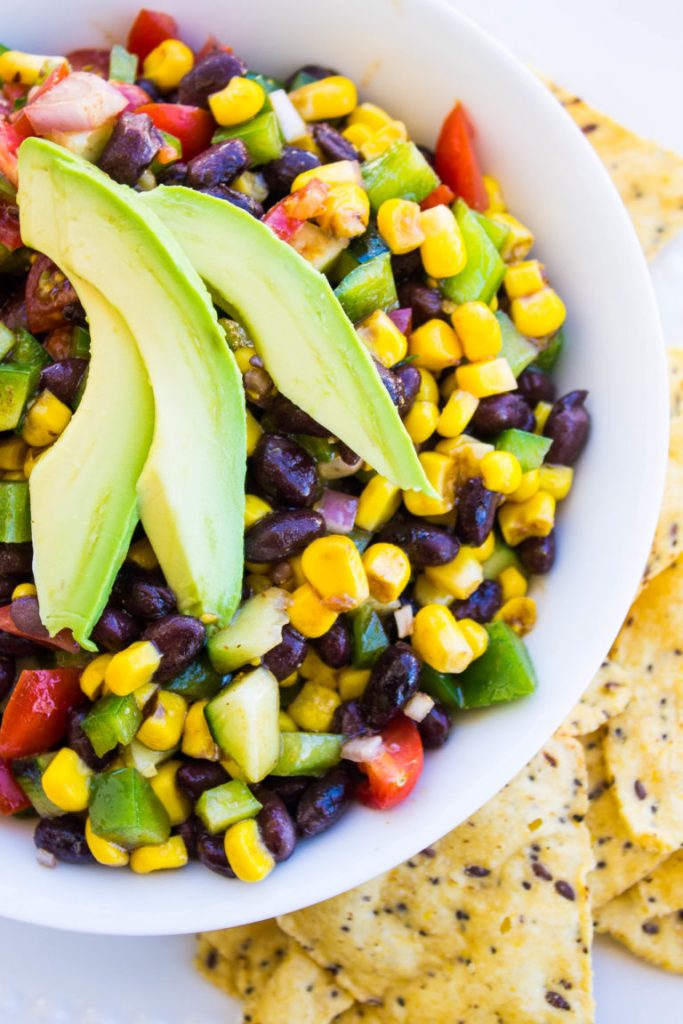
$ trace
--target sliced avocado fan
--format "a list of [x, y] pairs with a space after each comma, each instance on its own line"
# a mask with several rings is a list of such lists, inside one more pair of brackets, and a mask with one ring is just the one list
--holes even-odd
[[161, 187], [140, 196], [142, 202], [156, 213], [176, 237], [201, 277], [205, 280], [218, 305], [237, 316], [244, 325], [275, 384], [282, 393], [338, 437], [381, 474], [403, 489], [414, 489], [433, 495], [411, 440], [377, 372], [370, 355], [347, 318], [325, 277], [263, 224], [230, 203], [181, 187]]
[[[147, 372], [154, 398], [155, 418], [151, 447], [137, 484], [139, 516], [182, 612], [198, 616], [215, 616], [220, 625], [229, 622], [240, 601], [243, 560], [243, 524], [246, 435], [243, 389], [239, 371], [218, 324], [209, 294], [173, 236], [131, 190], [119, 185], [91, 165], [48, 141], [30, 138], [22, 144], [19, 156], [20, 200], [24, 241], [51, 257], [68, 275], [97, 289], [125, 321]], [[40, 534], [44, 518], [58, 513], [68, 518], [74, 528], [70, 551], [85, 549], [97, 541], [61, 489], [51, 495], [49, 505], [34, 504], [35, 530]], [[103, 460], [118, 438], [99, 438]], [[117, 373], [109, 385], [128, 386], [123, 373]]]

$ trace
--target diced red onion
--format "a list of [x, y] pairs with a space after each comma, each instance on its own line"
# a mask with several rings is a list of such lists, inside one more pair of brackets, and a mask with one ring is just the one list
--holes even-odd
[[141, 106], [148, 104], [151, 98], [145, 90], [136, 84], [116, 81], [109, 83], [121, 94], [126, 101], [127, 105], [122, 112], [134, 111]]
[[411, 604], [404, 604], [394, 612], [394, 616], [396, 624], [398, 636], [401, 639], [412, 635], [413, 630], [414, 614]]
[[301, 228], [304, 222], [299, 219], [288, 216], [285, 212], [281, 201], [270, 209], [263, 218], [263, 222], [283, 241], [290, 242]]
[[0, 609], [0, 628], [15, 635], [30, 639], [41, 645], [74, 653], [80, 650], [78, 643], [74, 640], [71, 630], [65, 628], [51, 638], [40, 618], [38, 602], [35, 597], [27, 596], [13, 600], [11, 604]]
[[417, 723], [422, 722], [433, 708], [435, 701], [427, 694], [418, 690], [402, 709], [404, 715]]
[[339, 479], [353, 475], [359, 470], [363, 460], [359, 457], [356, 462], [350, 463], [344, 460], [340, 455], [336, 455], [333, 459], [328, 462], [319, 463], [318, 470], [321, 477], [328, 480]]
[[412, 327], [412, 309], [409, 307], [397, 309], [389, 312], [388, 316], [399, 330], [406, 336], [410, 334]]
[[375, 759], [381, 751], [383, 744], [381, 735], [355, 737], [342, 746], [341, 754], [342, 758], [358, 763], [368, 763]]
[[306, 125], [287, 94], [284, 90], [279, 89], [270, 93], [269, 99], [278, 120], [281, 132], [285, 142], [289, 143], [306, 135]]
[[56, 131], [85, 131], [101, 126], [122, 112], [127, 105], [127, 100], [117, 88], [97, 75], [86, 72], [73, 72], [43, 95], [27, 105], [24, 110], [34, 130], [40, 134]]
[[48, 868], [56, 868], [57, 864], [57, 860], [54, 854], [51, 852], [42, 848], [38, 848], [36, 852], [36, 861], [42, 866]]
[[345, 534], [350, 532], [354, 526], [359, 502], [359, 498], [341, 492], [327, 489], [315, 507], [323, 516], [328, 531], [332, 533]]

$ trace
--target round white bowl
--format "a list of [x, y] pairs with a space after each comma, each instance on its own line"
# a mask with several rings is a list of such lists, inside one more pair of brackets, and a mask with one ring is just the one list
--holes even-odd
[[[199, 866], [155, 876], [62, 866], [51, 872], [36, 864], [30, 826], [20, 821], [0, 821], [0, 915], [65, 929], [115, 934], [176, 933], [241, 924], [300, 908], [344, 891], [396, 865], [450, 830], [485, 802], [525, 764], [569, 712], [609, 649], [638, 585], [655, 524], [665, 469], [668, 406], [663, 346], [647, 268], [628, 217], [601, 164], [563, 110], [530, 73], [490, 38], [440, 0], [346, 0], [341, 4], [262, 0], [163, 0], [159, 6], [177, 15], [186, 38], [199, 45], [210, 31], [233, 46], [255, 68], [281, 75], [310, 60], [337, 67], [358, 81], [362, 93], [405, 121], [413, 138], [430, 144], [456, 97], [465, 102], [479, 131], [478, 145], [484, 168], [500, 179], [510, 208], [537, 234], [537, 249], [568, 308], [568, 345], [559, 368], [560, 389], [589, 388], [593, 428], [590, 443], [577, 468], [576, 484], [560, 515], [558, 561], [546, 584], [536, 587], [541, 621], [528, 642], [541, 681], [536, 695], [513, 705], [458, 718], [446, 748], [427, 756], [424, 774], [412, 797], [388, 814], [356, 807], [328, 833], [300, 845], [293, 858], [257, 887], [224, 880]], [[140, 0], [119, 0], [96, 8], [90, 0], [61, 0], [56, 18], [54, 2], [9, 6], [1, 18], [4, 43], [46, 54], [123, 40]]]

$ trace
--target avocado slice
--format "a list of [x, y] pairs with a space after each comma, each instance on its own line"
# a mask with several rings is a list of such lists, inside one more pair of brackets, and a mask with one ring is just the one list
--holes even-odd
[[[140, 518], [182, 612], [196, 616], [215, 615], [220, 625], [231, 620], [241, 595], [246, 426], [241, 375], [220, 328], [208, 293], [172, 235], [133, 191], [112, 181], [95, 167], [44, 140], [30, 138], [21, 145], [19, 160], [23, 236], [32, 246], [49, 254], [71, 279], [84, 281], [100, 291], [126, 322], [147, 371], [154, 399], [155, 420], [152, 444], [137, 487]], [[79, 510], [69, 516], [75, 534], [64, 558], [92, 543], [89, 532], [78, 530]], [[112, 445], [120, 446], [118, 436], [99, 438], [100, 455], [106, 458]]]
[[324, 276], [307, 263], [295, 250], [273, 234], [268, 227], [235, 206], [214, 197], [177, 186], [160, 187], [140, 196], [141, 203], [155, 211], [177, 238], [220, 306], [244, 324], [279, 391], [341, 439], [376, 470], [399, 486], [432, 494], [412, 443], [366, 349], [355, 332]]

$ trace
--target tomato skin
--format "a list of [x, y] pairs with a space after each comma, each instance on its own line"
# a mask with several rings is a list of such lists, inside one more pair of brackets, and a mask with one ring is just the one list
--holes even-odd
[[14, 185], [18, 185], [18, 165], [17, 152], [20, 145], [31, 132], [29, 129], [25, 131], [23, 125], [12, 124], [7, 121], [0, 121], [0, 172]]
[[189, 160], [205, 150], [210, 144], [215, 125], [211, 115], [205, 110], [191, 105], [157, 103], [149, 103], [137, 108], [136, 113], [147, 113], [157, 128], [178, 138], [182, 146], [182, 160]]
[[0, 758], [0, 815], [8, 816], [30, 807], [30, 802], [12, 774], [11, 767], [7, 762]]
[[439, 205], [449, 205], [455, 200], [455, 194], [449, 186], [442, 183], [429, 194], [426, 198], [421, 201], [420, 206], [421, 210], [427, 210]]
[[488, 197], [483, 181], [473, 143], [474, 131], [463, 105], [458, 101], [443, 123], [437, 143], [435, 154], [436, 171], [442, 181], [458, 196], [462, 197], [470, 207], [482, 212], [488, 207]]
[[26, 670], [22, 671], [6, 706], [0, 726], [0, 757], [9, 759], [31, 755], [47, 751], [64, 737], [69, 712], [84, 702], [84, 695], [79, 686], [80, 669], [62, 667], [57, 669]]
[[0, 201], [0, 244], [4, 245], [9, 251], [13, 251], [22, 246], [20, 231], [18, 207], [16, 205]]
[[51, 637], [39, 618], [38, 604], [35, 598], [24, 597], [0, 608], [0, 631], [29, 640], [37, 644], [51, 649], [62, 650], [72, 653], [77, 653], [80, 649], [73, 637], [71, 630], [65, 629], [58, 632], [55, 636]]
[[367, 806], [381, 810], [393, 808], [403, 801], [413, 790], [422, 772], [424, 761], [423, 745], [416, 723], [399, 714], [382, 733], [384, 747], [378, 756], [371, 761], [361, 766], [367, 775], [367, 781], [362, 783], [357, 791], [358, 799]]
[[141, 61], [154, 49], [167, 38], [178, 38], [178, 26], [176, 20], [168, 14], [142, 8], [138, 14], [130, 30], [127, 43], [127, 49], [138, 56]]

